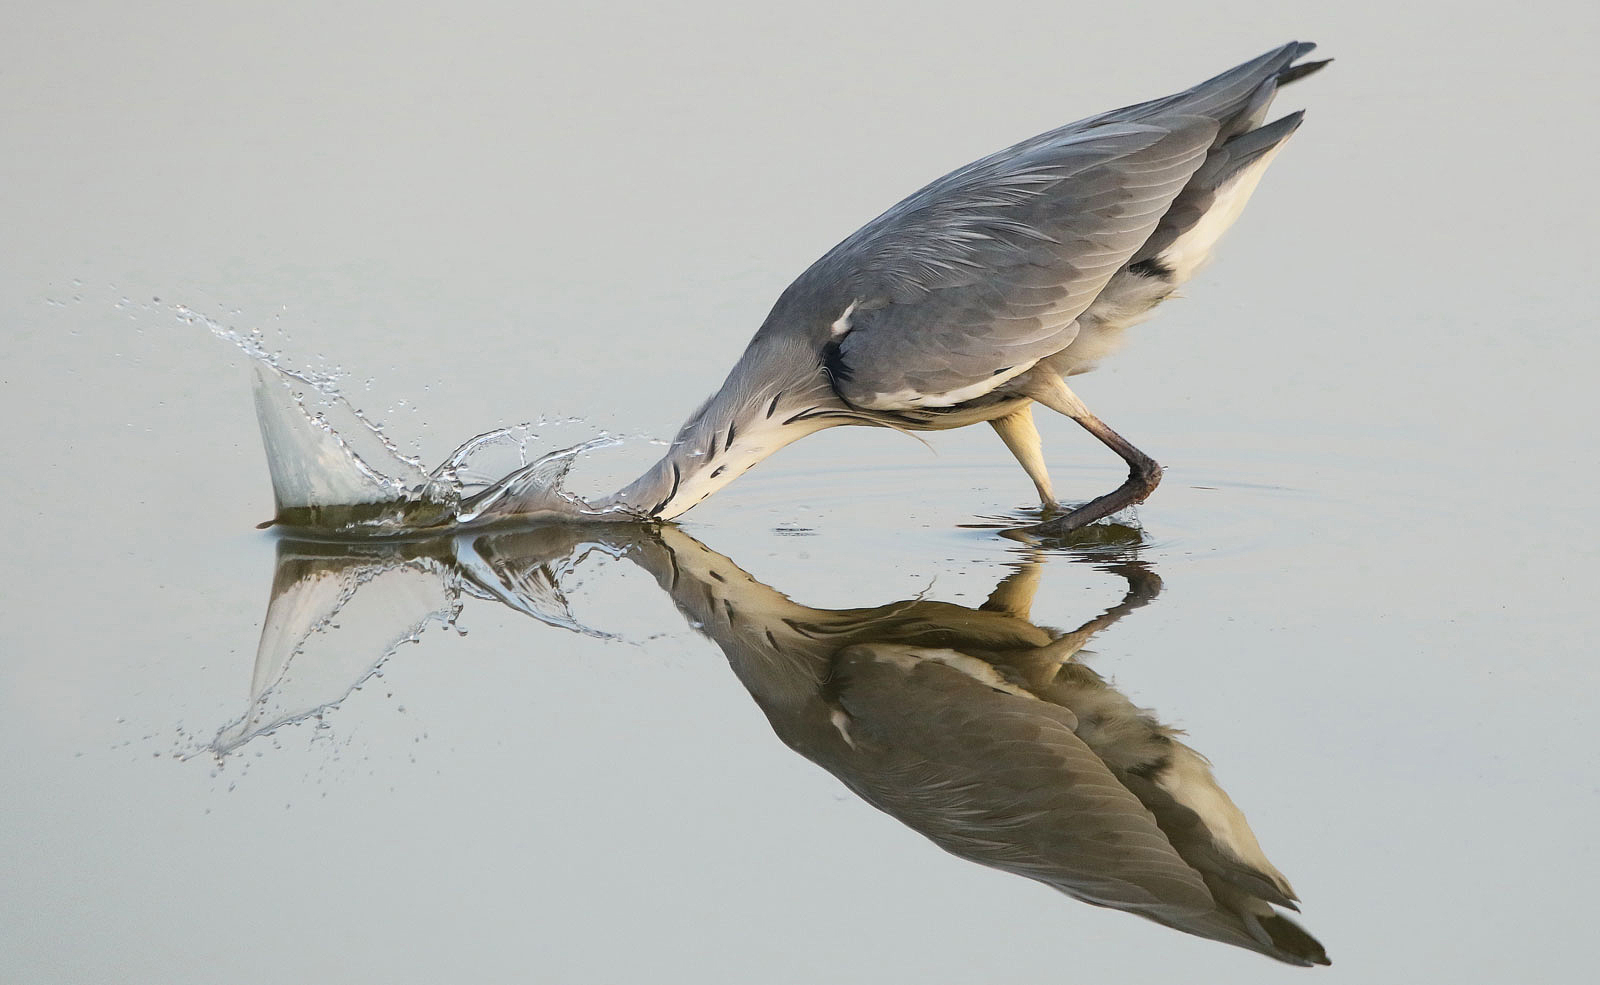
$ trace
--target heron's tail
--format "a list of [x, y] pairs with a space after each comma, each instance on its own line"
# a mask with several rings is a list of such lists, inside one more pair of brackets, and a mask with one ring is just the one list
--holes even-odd
[[[1320, 70], [1334, 60], [1329, 58], [1310, 62], [1286, 65], [1276, 74], [1276, 82], [1279, 87], [1285, 86]], [[1308, 46], [1303, 50], [1308, 51], [1315, 47], [1310, 43], [1303, 43]]]
[[1326, 66], [1331, 59], [1296, 64], [1296, 60], [1316, 46], [1296, 41], [1181, 94], [1170, 111], [1192, 112], [1197, 106], [1221, 121], [1217, 142], [1129, 265], [1138, 274], [1160, 276], [1171, 288], [1183, 284], [1208, 262], [1219, 239], [1238, 218], [1268, 166], [1303, 120], [1303, 111], [1294, 112], [1269, 123], [1264, 122], [1278, 88], [1307, 76]]

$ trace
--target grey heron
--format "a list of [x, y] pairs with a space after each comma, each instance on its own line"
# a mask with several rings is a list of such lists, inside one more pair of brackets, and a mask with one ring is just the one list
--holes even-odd
[[245, 713], [220, 728], [206, 749], [221, 758], [286, 725], [328, 713], [429, 622], [451, 618], [467, 597], [496, 601], [551, 626], [606, 637], [572, 616], [564, 592], [592, 554], [633, 562], [657, 583], [692, 626], [718, 647], [781, 741], [840, 780], [859, 797], [959, 858], [1038, 881], [1069, 896], [1298, 965], [1329, 963], [1325, 948], [1282, 909], [1297, 909], [1294, 888], [1264, 853], [1244, 814], [1216, 779], [1208, 761], [1151, 711], [1138, 707], [1082, 659], [1088, 642], [1158, 596], [1162, 580], [1140, 560], [1104, 565], [1104, 554], [1080, 558], [1126, 582], [1121, 600], [1067, 633], [1037, 624], [1030, 611], [1050, 555], [1039, 549], [1015, 565], [980, 607], [919, 597], [844, 609], [814, 608], [791, 599], [674, 525], [616, 522], [599, 524], [548, 523], [464, 535], [453, 529], [422, 537], [374, 541], [281, 539]]
[[1109, 568], [1127, 582], [1123, 600], [1066, 634], [1037, 625], [1030, 613], [1043, 569], [1043, 555], [1024, 561], [976, 608], [918, 597], [866, 608], [820, 609], [797, 603], [675, 526], [551, 525], [472, 538], [468, 575], [482, 592], [521, 609], [528, 594], [550, 596], [558, 580], [549, 574], [596, 545], [649, 571], [694, 628], [715, 642], [782, 742], [831, 773], [864, 800], [959, 857], [1040, 882], [1077, 899], [1137, 915], [1177, 930], [1252, 950], [1293, 965], [1329, 964], [1324, 946], [1280, 909], [1298, 910], [1294, 888], [1264, 853], [1244, 814], [1218, 782], [1208, 761], [1147, 709], [1141, 709], [1077, 657], [1092, 638], [1158, 596], [1162, 581], [1138, 561]]
[[677, 517], [779, 449], [805, 436], [836, 425], [871, 425], [914, 432], [989, 422], [1029, 475], [1047, 512], [1057, 505], [1031, 411], [1035, 402], [1073, 419], [1128, 463], [1129, 476], [1119, 488], [1030, 529], [1050, 535], [1074, 530], [1148, 498], [1162, 475], [1158, 464], [1091, 413], [1063, 380], [1091, 369], [1117, 346], [1125, 329], [1146, 317], [1204, 264], [1221, 234], [1235, 221], [1269, 163], [1301, 122], [1301, 111], [1264, 123], [1276, 90], [1327, 63], [1297, 61], [1315, 46], [1294, 41], [1179, 93], [1092, 116], [1013, 145], [940, 178], [897, 204], [828, 251], [784, 291], [719, 390], [688, 419], [659, 463], [597, 506], [660, 520]]

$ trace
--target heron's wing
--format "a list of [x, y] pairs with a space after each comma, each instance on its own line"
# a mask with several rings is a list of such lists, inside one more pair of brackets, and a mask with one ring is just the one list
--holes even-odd
[[947, 406], [977, 397], [1072, 342], [1074, 321], [1148, 237], [1191, 175], [1201, 166], [1218, 128], [1209, 117], [1164, 118], [1159, 124], [1111, 123], [987, 158], [930, 185], [863, 228], [819, 262], [821, 276], [845, 289], [830, 291], [839, 310], [831, 329], [838, 346], [828, 358], [836, 389], [854, 405], [877, 409]]
[[869, 801], [957, 856], [1035, 879], [1083, 900], [1170, 921], [1207, 913], [1216, 905], [1199, 875], [1181, 860], [1150, 814], [1074, 732], [1075, 718], [1068, 710], [1007, 686], [990, 665], [957, 652], [890, 644], [862, 644], [839, 653], [832, 682], [853, 752], [828, 768]]
[[1313, 42], [1291, 42], [1223, 72], [1182, 92], [1108, 111], [1067, 125], [1067, 129], [1076, 129], [1116, 122], [1148, 121], [1176, 114], [1206, 116], [1222, 124], [1217, 143], [1259, 124], [1276, 87], [1290, 82], [1321, 67], [1325, 62], [1306, 63], [1298, 66], [1291, 64], [1317, 47]]
[[1182, 92], [1104, 113], [1025, 140], [937, 180], [887, 211], [830, 251], [790, 287], [791, 296], [823, 315], [832, 339], [828, 364], [837, 391], [853, 404], [878, 409], [950, 406], [984, 394], [1069, 344], [1077, 332], [1074, 322], [1146, 241], [1213, 148], [1259, 123], [1277, 85], [1317, 67], [1291, 65], [1313, 45], [1294, 41]]

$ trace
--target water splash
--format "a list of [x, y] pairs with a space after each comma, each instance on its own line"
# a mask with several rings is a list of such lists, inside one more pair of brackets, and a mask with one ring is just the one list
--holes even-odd
[[546, 526], [542, 534], [514, 533], [514, 548], [506, 548], [505, 535], [490, 535], [488, 542], [446, 533], [435, 538], [334, 542], [279, 539], [271, 594], [256, 654], [248, 704], [244, 712], [209, 736], [183, 734], [181, 758], [210, 755], [220, 762], [257, 739], [308, 721], [324, 725], [326, 718], [369, 680], [381, 675], [383, 667], [405, 644], [418, 642], [429, 626], [454, 627], [468, 598], [496, 601], [552, 627], [602, 639], [620, 638], [588, 626], [574, 614], [563, 584], [590, 556], [617, 557], [620, 552], [572, 533], [577, 529]]
[[459, 591], [446, 559], [403, 555], [363, 557], [317, 553], [310, 544], [290, 549], [282, 547], [252, 677], [250, 704], [243, 715], [219, 729], [213, 738], [189, 755], [208, 752], [220, 760], [256, 738], [276, 732], [285, 726], [321, 717], [380, 671], [383, 664], [405, 644], [417, 641], [429, 624], [452, 625], [460, 608]]
[[507, 519], [632, 519], [634, 515], [622, 508], [592, 505], [566, 488], [566, 479], [579, 455], [621, 443], [622, 439], [607, 434], [536, 457], [530, 452], [549, 424], [581, 424], [577, 419], [541, 420], [482, 433], [461, 445], [436, 468], [427, 469], [417, 457], [406, 454], [343, 393], [341, 384], [349, 375], [339, 370], [312, 370], [289, 365], [281, 352], [269, 351], [261, 331], [241, 332], [179, 304], [174, 309], [181, 321], [206, 327], [213, 335], [234, 345], [255, 363], [254, 398], [274, 491], [277, 524], [343, 535], [392, 535], [482, 524]]
[[257, 363], [254, 382], [255, 405], [273, 485], [277, 522], [297, 526], [385, 530], [436, 525], [451, 520], [460, 501], [460, 492], [453, 484], [423, 470], [417, 462], [402, 455], [340, 395], [317, 389], [313, 380], [265, 363]]
[[618, 439], [602, 437], [578, 445], [552, 452], [516, 470], [460, 503], [456, 513], [456, 522], [465, 524], [509, 517], [596, 518], [617, 511], [594, 506], [565, 489], [565, 481], [578, 456], [586, 452], [620, 444]]

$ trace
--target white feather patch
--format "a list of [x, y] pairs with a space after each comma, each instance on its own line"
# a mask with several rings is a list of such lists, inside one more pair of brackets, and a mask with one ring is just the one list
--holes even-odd
[[1034, 697], [1031, 693], [1005, 680], [992, 665], [980, 659], [946, 648], [928, 648], [886, 645], [871, 646], [872, 657], [907, 671], [914, 669], [918, 664], [925, 661], [943, 664], [993, 689], [1022, 697]]
[[830, 326], [832, 335], [836, 338], [842, 337], [852, 329], [851, 316], [857, 307], [859, 301], [852, 301], [840, 316]]
[[786, 425], [774, 420], [763, 420], [740, 431], [733, 442], [712, 456], [701, 455], [681, 477], [678, 488], [655, 514], [663, 520], [675, 517], [719, 490], [778, 450], [799, 439], [829, 425], [821, 420]]
[[877, 394], [861, 405], [873, 409], [885, 410], [936, 407], [952, 407], [984, 395], [1032, 368], [1038, 360], [1029, 360], [1008, 368], [1001, 372], [972, 384], [940, 393], [926, 393], [909, 388], [887, 394]]
[[1189, 279], [1208, 261], [1217, 242], [1239, 217], [1265, 171], [1282, 147], [1282, 142], [1217, 190], [1216, 201], [1194, 225], [1158, 256], [1159, 261], [1173, 272], [1175, 282], [1181, 283]]

